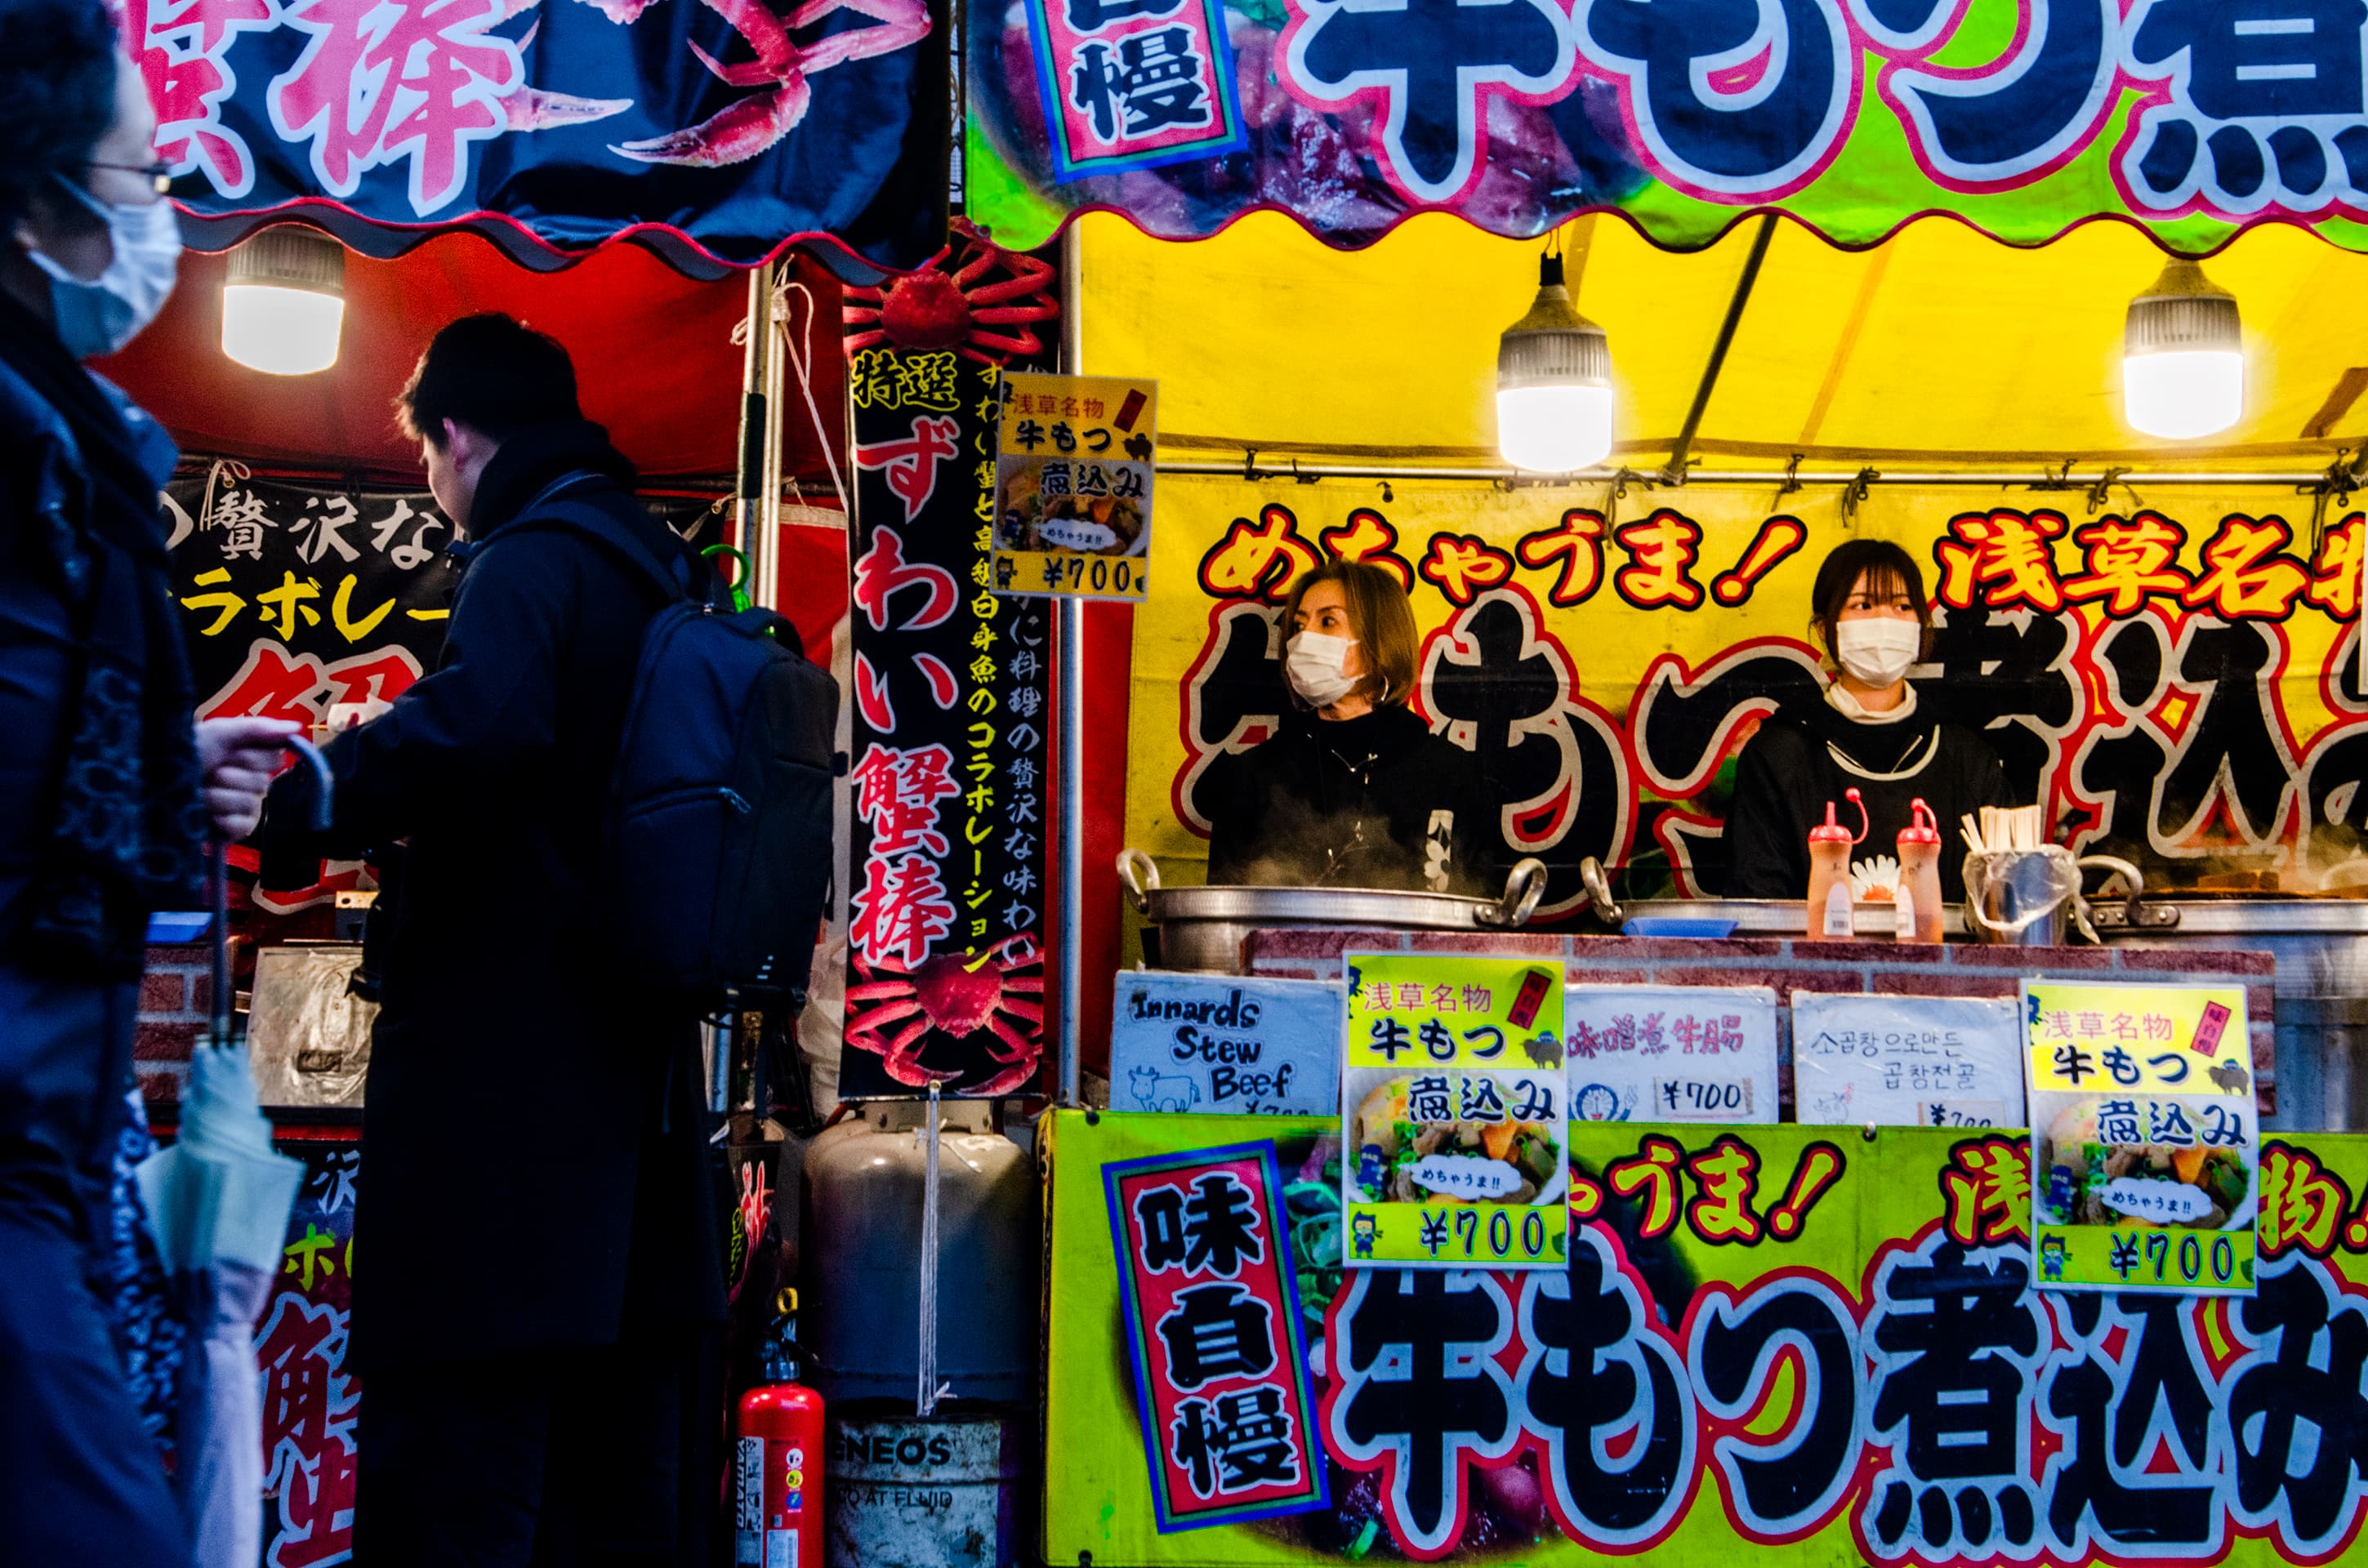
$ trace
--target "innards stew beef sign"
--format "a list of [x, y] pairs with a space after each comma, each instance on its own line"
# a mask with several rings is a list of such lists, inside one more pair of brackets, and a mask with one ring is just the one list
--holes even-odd
[[1042, 855], [1048, 812], [1050, 621], [1040, 602], [1001, 598], [991, 589], [997, 371], [954, 355], [879, 349], [855, 353], [849, 368], [857, 537], [853, 558], [854, 738], [848, 983], [841, 1093], [848, 1098], [911, 1095], [936, 1082], [951, 1094], [1005, 1095], [1032, 1080], [1041, 1058], [1044, 974]]
[[[1046, 1560], [1176, 1566], [1431, 1561], [1559, 1568], [1617, 1561], [1803, 1568], [2328, 1563], [2361, 1560], [2368, 1478], [2368, 1138], [2317, 1134], [2260, 1142], [2260, 1262], [2251, 1296], [2142, 1292], [2153, 1271], [2142, 1255], [2091, 1293], [2044, 1291], [2031, 1231], [2032, 1170], [2020, 1131], [1573, 1124], [1568, 1267], [1557, 1270], [1357, 1268], [1337, 1212], [1342, 1150], [1326, 1119], [1068, 1113], [1052, 1117], [1048, 1451], [1062, 1457], [1047, 1488]], [[1176, 1325], [1113, 1279], [1105, 1178], [1166, 1163], [1210, 1177], [1272, 1149], [1327, 1494], [1285, 1516], [1169, 1534], [1145, 1460], [1172, 1471], [1172, 1421], [1128, 1386], [1126, 1339]], [[1162, 1256], [1213, 1258], [1250, 1204], [1222, 1179], [1199, 1206], [1179, 1191]], [[1253, 1294], [1228, 1284], [1205, 1345], [1283, 1346], [1281, 1335], [1227, 1337]], [[1268, 1427], [1211, 1438], [1280, 1461]]]

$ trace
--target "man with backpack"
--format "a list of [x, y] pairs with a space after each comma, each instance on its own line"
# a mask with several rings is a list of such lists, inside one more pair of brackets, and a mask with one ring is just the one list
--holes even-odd
[[633, 469], [579, 413], [574, 368], [561, 345], [504, 315], [458, 320], [438, 332], [397, 402], [405, 432], [419, 440], [431, 490], [466, 544], [440, 664], [374, 721], [330, 743], [336, 823], [326, 835], [304, 832], [298, 776], [276, 787], [265, 831], [267, 885], [305, 886], [323, 854], [385, 860], [406, 843], [379, 978], [381, 1006], [367, 1076], [350, 1352], [363, 1381], [356, 1521], [359, 1559], [373, 1564], [688, 1563], [700, 1549], [712, 1494], [718, 1376], [710, 1352], [724, 1309], [694, 1006], [619, 967], [599, 926], [610, 899], [612, 782], [650, 628], [703, 576], [702, 562], [633, 499]]

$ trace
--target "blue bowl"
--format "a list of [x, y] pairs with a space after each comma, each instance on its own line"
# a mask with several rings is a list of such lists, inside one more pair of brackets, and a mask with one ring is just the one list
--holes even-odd
[[152, 945], [176, 945], [194, 942], [205, 937], [211, 924], [211, 917], [206, 912], [158, 912], [150, 915], [145, 940]]
[[1736, 920], [1703, 917], [1663, 916], [1641, 916], [1628, 920], [1622, 926], [1622, 933], [1627, 936], [1719, 939], [1730, 937], [1739, 924]]

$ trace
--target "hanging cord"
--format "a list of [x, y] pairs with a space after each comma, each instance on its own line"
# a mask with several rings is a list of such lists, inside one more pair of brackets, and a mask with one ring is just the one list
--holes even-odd
[[[774, 315], [780, 333], [780, 341], [791, 359], [844, 516], [851, 517], [851, 509], [835, 454], [832, 440], [820, 415], [812, 382], [812, 328], [817, 307], [814, 296], [806, 286], [791, 278], [786, 278], [774, 293]], [[787, 328], [791, 314], [786, 297], [792, 291], [803, 297], [806, 307], [801, 343], [792, 343]]]
[[1881, 478], [1880, 471], [1871, 466], [1861, 468], [1844, 491], [1840, 498], [1840, 510], [1845, 522], [1854, 519], [1858, 511], [1869, 496], [1873, 483]]
[[[2109, 502], [2111, 489], [2121, 482], [2121, 477], [2130, 472], [2128, 468], [2108, 466], [2102, 472], [2093, 486], [2089, 489], [2087, 499], [2087, 510], [2092, 516], [2101, 510]], [[2135, 490], [2126, 484], [2121, 486], [2129, 493], [2134, 508], [2144, 505]]]

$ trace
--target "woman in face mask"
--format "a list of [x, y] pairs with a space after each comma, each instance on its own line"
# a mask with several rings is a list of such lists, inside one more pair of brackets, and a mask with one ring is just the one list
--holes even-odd
[[1477, 892], [1486, 881], [1477, 835], [1486, 814], [1471, 755], [1432, 732], [1406, 706], [1416, 681], [1416, 628], [1407, 595], [1392, 574], [1377, 565], [1332, 560], [1298, 581], [1284, 610], [1283, 673], [1292, 701], [1279, 733], [1250, 751], [1222, 756], [1211, 764], [1197, 794], [1212, 819], [1209, 882]]
[[192, 725], [194, 701], [156, 498], [176, 458], [164, 431], [80, 361], [118, 349], [154, 317], [171, 288], [180, 244], [149, 144], [155, 127], [142, 84], [101, 0], [0, 0], [0, 1563], [106, 1562], [164, 1568], [191, 1560], [157, 1447], [165, 1414], [156, 1369], [174, 1359], [179, 1328], [131, 1283], [154, 1273], [154, 1249], [142, 1254], [120, 1168], [146, 1141], [132, 1086], [131, 1055], [149, 911], [196, 906], [208, 831], [231, 839], [253, 831], [279, 738], [297, 727], [255, 718]]
[[[1984, 806], [2014, 804], [1997, 754], [1974, 732], [1942, 720], [1921, 705], [1907, 673], [1923, 655], [1930, 612], [1918, 566], [1904, 549], [1889, 541], [1856, 539], [1839, 546], [1822, 563], [1813, 588], [1813, 631], [1836, 669], [1822, 699], [1791, 701], [1768, 718], [1740, 755], [1724, 838], [1730, 864], [1726, 891], [1731, 897], [1801, 899], [1809, 882], [1808, 832], [1823, 820], [1828, 800], [1853, 832], [1859, 824], [1844, 792], [1858, 788], [1867, 812], [1867, 832], [1852, 856], [1854, 881], [1891, 887], [1879, 862], [1896, 860], [1897, 834], [1911, 824], [1911, 801], [1924, 799], [1952, 842], [1958, 816]], [[1962, 902], [1962, 857], [1944, 851], [1939, 863], [1944, 899]]]

